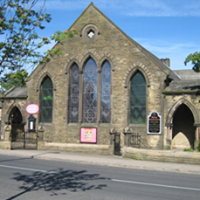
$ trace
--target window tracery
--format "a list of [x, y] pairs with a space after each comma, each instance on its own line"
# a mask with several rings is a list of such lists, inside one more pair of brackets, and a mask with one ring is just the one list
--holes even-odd
[[97, 66], [95, 61], [91, 58], [89, 58], [85, 65], [83, 77], [83, 114], [82, 119], [84, 123], [95, 123], [97, 120], [97, 85], [98, 81]]
[[[111, 65], [107, 60], [103, 63], [102, 67], [102, 71], [98, 75], [97, 64], [93, 58], [89, 57], [89, 58], [86, 62], [83, 67], [83, 73], [81, 76], [79, 73], [79, 69], [78, 65], [74, 63], [70, 69], [69, 91], [68, 114], [68, 123], [76, 123], [80, 120], [84, 123], [96, 123], [98, 120], [102, 123], [110, 123], [111, 113], [110, 114], [111, 106]], [[98, 83], [98, 76], [101, 77], [101, 81], [102, 82]], [[99, 110], [100, 112], [98, 114], [98, 106], [100, 106]], [[82, 111], [80, 114], [80, 109]]]

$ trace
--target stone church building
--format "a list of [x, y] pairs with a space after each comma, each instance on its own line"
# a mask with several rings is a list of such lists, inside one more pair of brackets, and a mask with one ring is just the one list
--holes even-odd
[[[200, 109], [200, 74], [196, 73], [191, 70], [170, 70], [170, 59], [159, 59], [127, 35], [91, 3], [75, 22], [70, 26], [77, 30], [78, 35], [67, 39], [63, 39], [62, 55], [52, 58], [49, 63], [37, 66], [28, 79], [26, 88], [12, 88], [6, 92], [2, 100], [1, 134], [0, 147], [10, 149], [31, 147], [30, 143], [36, 141], [35, 149], [56, 149], [68, 151], [78, 151], [91, 153], [112, 154], [125, 154], [127, 148], [161, 149], [186, 148], [196, 148], [199, 143]], [[39, 105], [39, 112], [32, 115], [25, 110], [29, 104]], [[29, 131], [34, 125], [34, 132]]]

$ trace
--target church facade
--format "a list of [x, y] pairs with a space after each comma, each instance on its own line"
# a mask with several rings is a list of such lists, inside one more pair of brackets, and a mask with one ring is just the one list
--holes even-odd
[[126, 151], [126, 147], [134, 148], [157, 149], [188, 148], [195, 148], [199, 145], [200, 107], [200, 75], [190, 70], [182, 70], [174, 71], [170, 69], [170, 59], [159, 59], [128, 36], [121, 30], [97, 8], [91, 3], [71, 27], [77, 30], [78, 35], [63, 40], [63, 45], [58, 47], [64, 51], [62, 55], [52, 58], [50, 62], [44, 65], [40, 65], [35, 69], [27, 80], [27, 88], [12, 88], [6, 92], [2, 100], [2, 131], [0, 144], [1, 148], [11, 148], [18, 138], [23, 138], [25, 134], [28, 134], [30, 114], [26, 113], [26, 106], [30, 104], [39, 104], [39, 113], [33, 114], [37, 143], [37, 149], [57, 149], [69, 151], [93, 152], [104, 154], [122, 154]]

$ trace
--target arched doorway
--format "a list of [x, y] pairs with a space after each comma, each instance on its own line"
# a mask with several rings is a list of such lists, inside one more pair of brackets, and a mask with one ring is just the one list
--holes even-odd
[[17, 107], [14, 107], [11, 111], [9, 117], [9, 122], [11, 125], [11, 149], [22, 148], [23, 148], [22, 140], [24, 133], [24, 126], [22, 122], [23, 121], [21, 112], [20, 111]]
[[194, 118], [192, 113], [190, 109], [185, 104], [181, 104], [177, 109], [174, 114], [173, 119], [172, 141], [172, 147], [175, 148], [183, 148], [181, 149], [189, 148], [193, 148], [194, 150], [195, 137], [195, 133]]
[[25, 133], [24, 127], [25, 123], [24, 123], [22, 115], [17, 106], [13, 107], [9, 115], [8, 119], [11, 126], [11, 136], [10, 134], [11, 140], [11, 149], [37, 149], [38, 137], [37, 131], [35, 132], [30, 132], [26, 131]]

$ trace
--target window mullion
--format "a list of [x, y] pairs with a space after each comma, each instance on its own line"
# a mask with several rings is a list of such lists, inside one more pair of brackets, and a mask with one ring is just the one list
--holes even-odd
[[98, 91], [97, 106], [97, 123], [100, 123], [101, 119], [101, 86], [102, 88], [101, 81], [101, 70], [98, 70], [98, 89], [97, 87]]
[[83, 119], [82, 118], [83, 102], [83, 71], [81, 71], [80, 74], [79, 79], [80, 77], [79, 92], [80, 90], [79, 95], [79, 123], [82, 123]]

